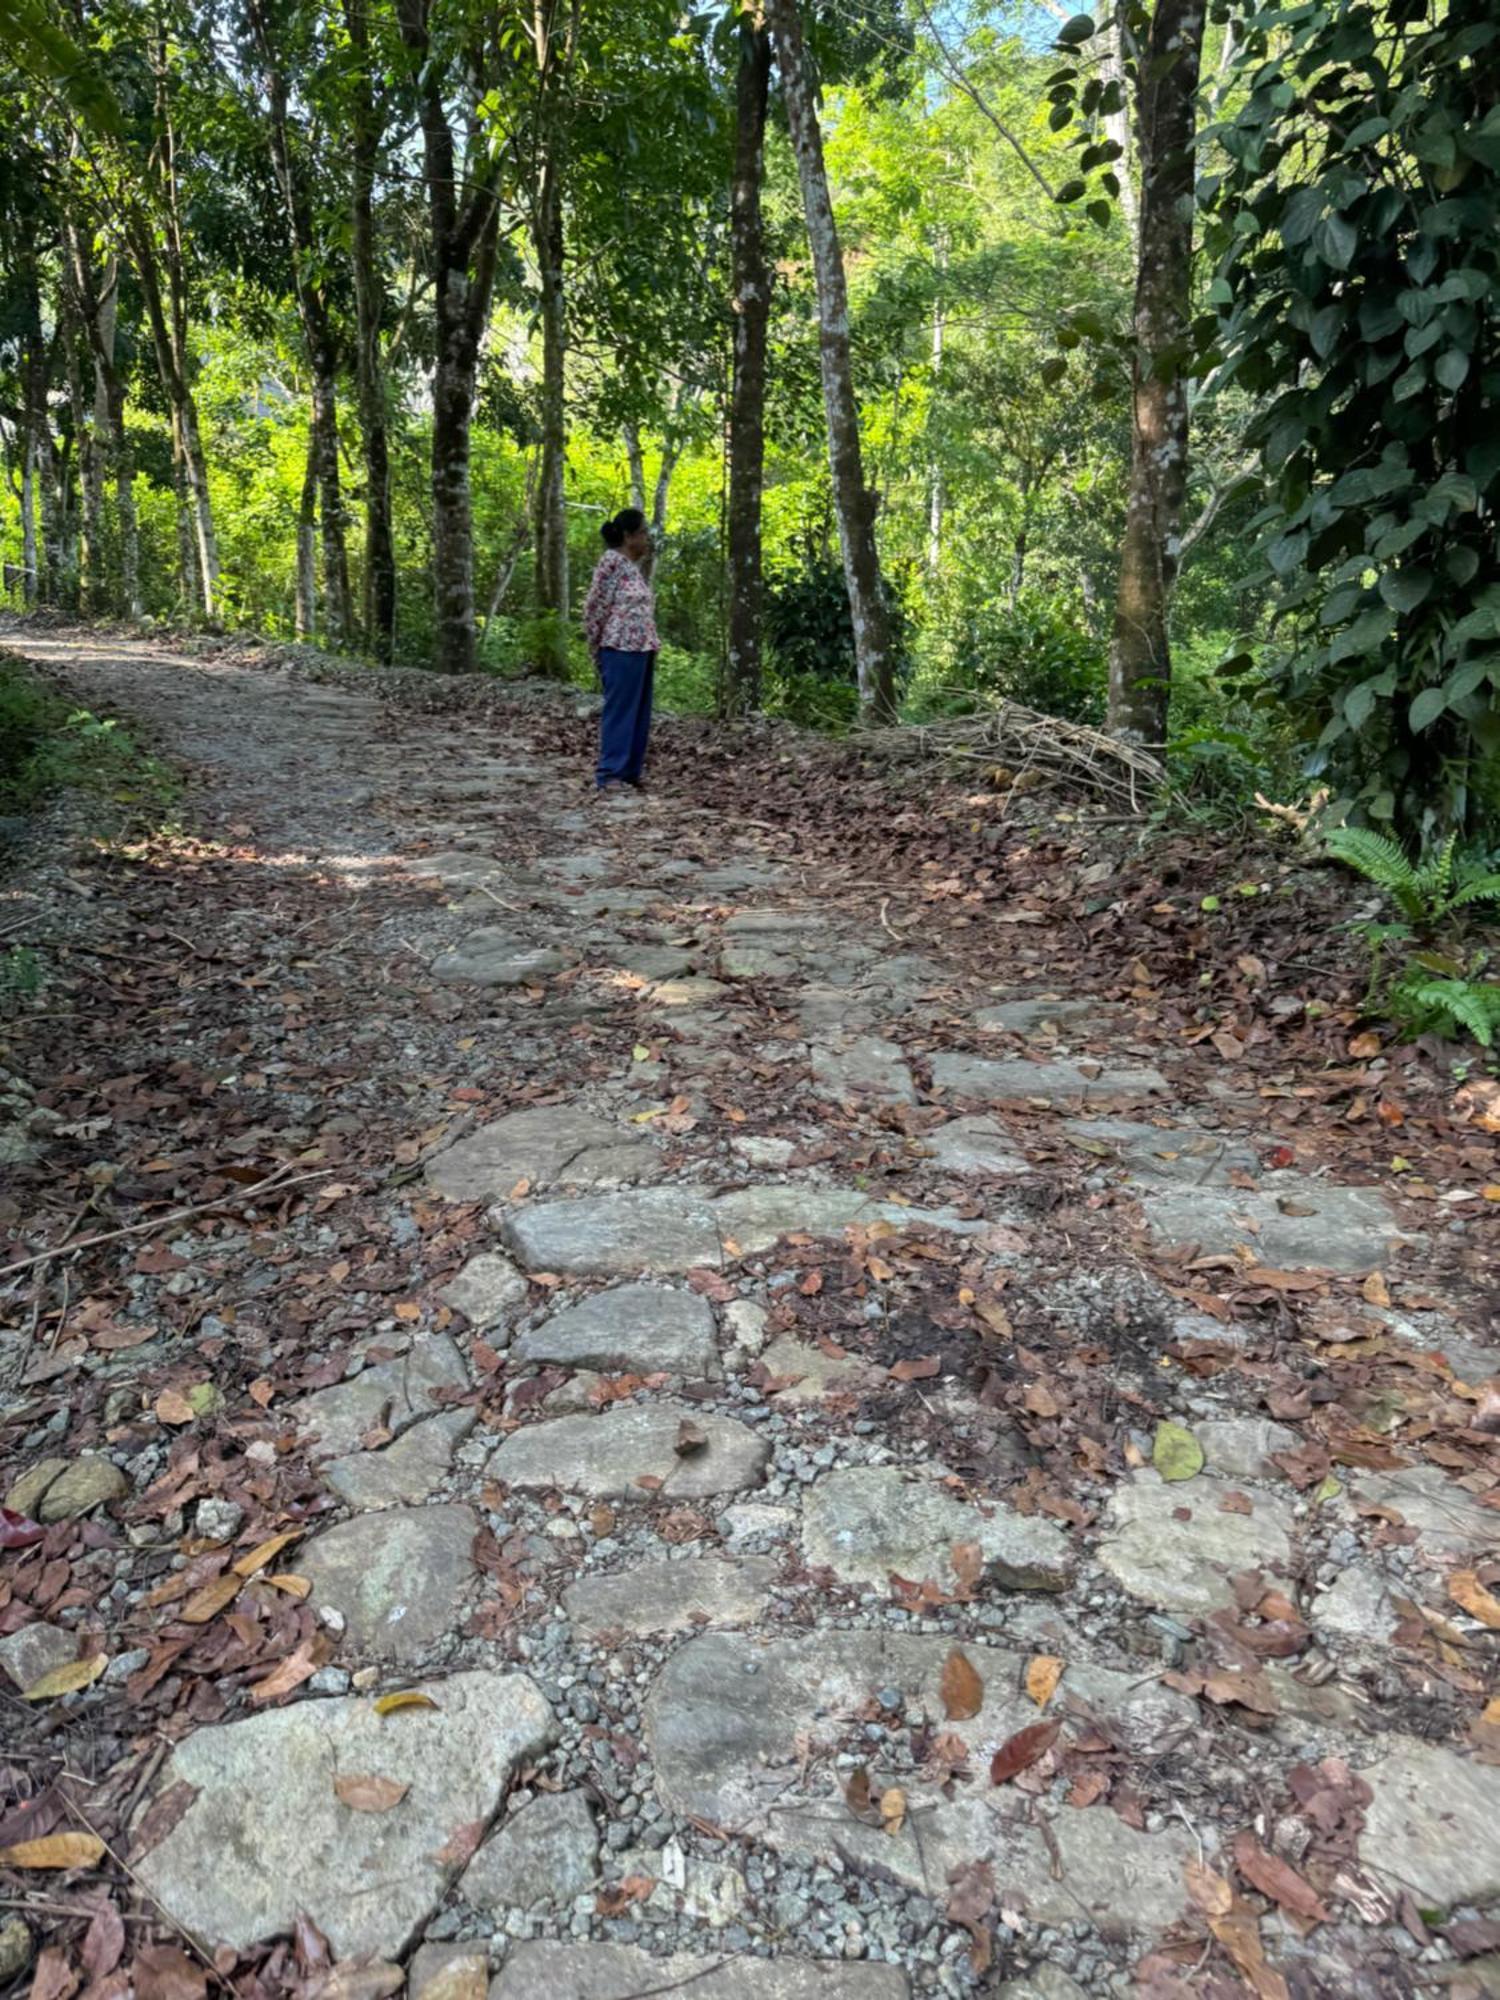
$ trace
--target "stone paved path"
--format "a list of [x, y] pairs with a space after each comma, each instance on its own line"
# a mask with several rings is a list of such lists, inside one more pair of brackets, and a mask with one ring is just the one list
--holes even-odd
[[[333, 1657], [283, 1702], [178, 1733], [137, 1813], [182, 1786], [176, 1824], [132, 1860], [142, 1887], [207, 1946], [251, 1947], [309, 1913], [338, 1953], [404, 1961], [414, 1996], [503, 2000], [629, 2000], [670, 1991], [742, 2000], [898, 2000], [917, 1995], [1500, 1992], [1500, 1768], [1470, 1736], [1498, 1635], [1451, 1591], [1500, 1548], [1493, 1480], [1415, 1451], [1299, 1481], [1299, 1409], [1260, 1400], [1275, 1317], [1210, 1319], [1145, 1270], [1146, 1254], [1189, 1245], [1203, 1261], [1348, 1275], [1354, 1311], [1369, 1273], [1421, 1275], [1429, 1235], [1375, 1190], [1270, 1167], [1257, 1104], [1181, 1098], [1171, 1058], [1086, 995], [1028, 996], [894, 944], [858, 898], [763, 853], [755, 830], [685, 819], [668, 800], [586, 804], [575, 771], [458, 723], [392, 715], [372, 696], [104, 645], [67, 653], [79, 689], [149, 715], [209, 775], [202, 813], [251, 820], [258, 854], [343, 881], [373, 1064], [385, 982], [415, 979], [451, 997], [430, 1031], [481, 1085], [482, 1113], [416, 1140], [384, 1212], [469, 1229], [467, 1254], [438, 1272], [411, 1248], [404, 1317], [383, 1310], [344, 1347], [342, 1376], [269, 1413], [270, 1435], [314, 1456], [307, 1537], [293, 1557]], [[935, 1270], [946, 1298], [993, 1303], [985, 1340], [1045, 1424], [1045, 1329], [1108, 1377], [1118, 1428], [1108, 1454], [1061, 1426], [1068, 1492], [1011, 1401], [982, 1395], [929, 1311]], [[1483, 1335], [1433, 1308], [1385, 1315], [1390, 1345], [1443, 1354], [1471, 1385], [1500, 1368]], [[30, 1451], [8, 1503], [55, 1520], [88, 1461]], [[1037, 1119], [1074, 1164], [1077, 1235], [1047, 1238], [1056, 1171], [1032, 1165]], [[1160, 1414], [1193, 1433], [1202, 1470], [1168, 1481], [1151, 1463]], [[0, 1663], [25, 1686], [49, 1650], [35, 1624], [0, 1641]], [[385, 1811], [351, 1810], [335, 1781], [375, 1775], [402, 1789]], [[991, 1761], [1028, 1730], [1034, 1756], [996, 1784]], [[833, 1339], [817, 1314], [836, 1291], [855, 1330]], [[105, 1452], [96, 1506], [129, 1480]], [[375, 1698], [398, 1688], [423, 1702], [382, 1716]], [[1310, 1346], [1297, 1363], [1315, 1400], [1321, 1364]]]

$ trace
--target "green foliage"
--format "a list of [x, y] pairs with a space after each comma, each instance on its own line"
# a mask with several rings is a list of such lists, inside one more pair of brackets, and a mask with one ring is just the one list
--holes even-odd
[[50, 794], [65, 788], [81, 789], [126, 808], [129, 814], [160, 815], [175, 795], [176, 782], [167, 768], [141, 750], [130, 731], [115, 718], [101, 719], [87, 711], [74, 710], [12, 658], [0, 657], [0, 809], [14, 813], [29, 811]]
[[1227, 168], [1207, 184], [1219, 268], [1210, 293], [1225, 361], [1223, 374], [1259, 404], [1249, 435], [1259, 448], [1271, 498], [1257, 522], [1265, 574], [1282, 594], [1292, 641], [1272, 664], [1281, 692], [1315, 742], [1310, 768], [1347, 787], [1368, 813], [1425, 842], [1453, 827], [1475, 829], [1485, 809], [1475, 775], [1500, 741], [1500, 550], [1492, 524], [1500, 489], [1500, 28], [1490, 0], [1454, 0], [1440, 9], [1315, 1], [1251, 18], [1239, 63], [1249, 88], [1236, 113], [1215, 131]]
[[40, 961], [35, 951], [30, 947], [18, 946], [0, 952], [0, 1016], [12, 1013], [20, 1000], [33, 997], [41, 990], [42, 976]]
[[1453, 1037], [1465, 1032], [1487, 1049], [1493, 1047], [1500, 1030], [1500, 982], [1459, 978], [1438, 978], [1415, 965], [1394, 982], [1386, 998], [1386, 1011], [1401, 1030], [1410, 1037], [1433, 1032]]
[[986, 692], [1073, 721], [1099, 724], [1104, 718], [1107, 671], [1105, 648], [1086, 629], [1069, 602], [1038, 591], [1019, 595], [1012, 603], [994, 606], [976, 623], [970, 657], [973, 686]]
[[1425, 860], [1414, 862], [1393, 838], [1364, 827], [1342, 827], [1328, 835], [1326, 853], [1350, 867], [1390, 895], [1410, 923], [1427, 933], [1468, 907], [1486, 903], [1500, 903], [1500, 873], [1492, 872], [1482, 863], [1460, 858], [1456, 833]]

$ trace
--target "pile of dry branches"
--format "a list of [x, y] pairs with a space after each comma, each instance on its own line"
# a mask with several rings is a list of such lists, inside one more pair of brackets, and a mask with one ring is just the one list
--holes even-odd
[[989, 783], [997, 790], [1032, 791], [1045, 788], [1088, 794], [1122, 813], [1143, 814], [1168, 781], [1165, 766], [1157, 755], [1092, 726], [1060, 719], [1011, 702], [1003, 702], [981, 715], [863, 732], [858, 739], [861, 747], [879, 756], [903, 761], [931, 757], [945, 762], [986, 764]]

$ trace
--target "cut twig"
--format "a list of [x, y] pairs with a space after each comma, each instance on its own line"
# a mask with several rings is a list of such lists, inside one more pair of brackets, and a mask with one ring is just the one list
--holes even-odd
[[284, 1168], [241, 1190], [170, 1211], [142, 1222], [92, 1236], [73, 1243], [64, 1242], [15, 1262], [0, 1270], [0, 1282], [62, 1256], [78, 1253], [106, 1243], [156, 1231], [193, 1216], [226, 1206], [230, 1202], [242, 1203], [254, 1195], [274, 1189], [278, 1192], [298, 1184], [332, 1177], [332, 1168], [287, 1177]]

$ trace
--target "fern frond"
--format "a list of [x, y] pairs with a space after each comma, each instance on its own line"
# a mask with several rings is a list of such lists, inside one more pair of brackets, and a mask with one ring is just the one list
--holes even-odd
[[1413, 996], [1420, 1006], [1437, 1012], [1465, 1027], [1481, 1045], [1487, 1048], [1493, 1045], [1496, 1030], [1500, 1028], [1500, 986], [1485, 986], [1459, 980], [1443, 980], [1425, 983], [1415, 988]]
[[1390, 837], [1362, 827], [1344, 827], [1333, 830], [1328, 837], [1325, 850], [1331, 857], [1342, 862], [1391, 895], [1409, 918], [1420, 923], [1426, 917], [1427, 907], [1420, 874], [1398, 843]]
[[1458, 836], [1455, 831], [1432, 856], [1415, 870], [1416, 887], [1430, 910], [1435, 914], [1446, 904], [1451, 887]]
[[1483, 902], [1500, 902], [1500, 873], [1467, 876], [1461, 879], [1460, 885], [1452, 897], [1449, 908], [1456, 909]]

